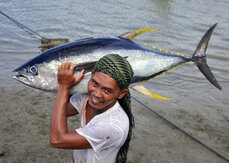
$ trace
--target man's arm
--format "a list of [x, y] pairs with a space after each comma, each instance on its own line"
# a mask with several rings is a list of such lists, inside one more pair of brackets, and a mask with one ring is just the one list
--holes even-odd
[[78, 77], [74, 77], [74, 65], [68, 62], [67, 62], [58, 67], [58, 80], [59, 86], [57, 95], [55, 103], [53, 109], [50, 124], [50, 144], [54, 147], [59, 148], [63, 148], [80, 149], [91, 148], [91, 146], [87, 140], [76, 132], [77, 131], [68, 132], [67, 121], [67, 115], [73, 114], [72, 113], [72, 107], [74, 106], [69, 105], [68, 98], [69, 100], [69, 92], [72, 87], [73, 86], [79, 82], [83, 77], [83, 69]]
[[73, 105], [69, 102], [68, 103], [66, 109], [66, 113], [67, 117], [72, 116], [78, 114], [78, 112]]

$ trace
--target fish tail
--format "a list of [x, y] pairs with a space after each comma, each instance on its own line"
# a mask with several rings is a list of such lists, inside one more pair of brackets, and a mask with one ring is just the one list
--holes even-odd
[[222, 89], [221, 87], [214, 76], [209, 67], [207, 64], [206, 57], [206, 51], [208, 44], [209, 41], [213, 31], [215, 28], [217, 24], [217, 23], [210, 28], [209, 29], [202, 38], [199, 43], [192, 57], [193, 61], [197, 66], [199, 69], [208, 80], [216, 87], [221, 90]]

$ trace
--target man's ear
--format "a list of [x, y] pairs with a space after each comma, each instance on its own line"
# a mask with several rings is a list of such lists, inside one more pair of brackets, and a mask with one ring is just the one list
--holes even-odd
[[91, 78], [94, 73], [94, 71], [95, 70], [91, 69]]
[[125, 89], [121, 90], [118, 97], [116, 98], [120, 99], [124, 97], [129, 91], [128, 89]]

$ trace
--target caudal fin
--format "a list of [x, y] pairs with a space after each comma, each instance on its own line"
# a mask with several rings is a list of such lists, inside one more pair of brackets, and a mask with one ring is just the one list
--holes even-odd
[[206, 57], [206, 51], [208, 44], [209, 41], [213, 31], [215, 28], [217, 24], [216, 22], [208, 31], [207, 31], [200, 41], [192, 57], [193, 57], [193, 61], [197, 66], [199, 69], [208, 80], [216, 87], [221, 90], [222, 89], [221, 87], [214, 76], [209, 67], [207, 64]]

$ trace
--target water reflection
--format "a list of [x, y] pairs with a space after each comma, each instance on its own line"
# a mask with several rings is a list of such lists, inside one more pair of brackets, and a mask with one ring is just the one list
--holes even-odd
[[153, 4], [149, 6], [146, 6], [148, 10], [153, 11], [153, 13], [157, 14], [160, 18], [161, 21], [169, 21], [171, 19], [170, 14], [171, 16], [172, 5], [173, 1], [171, 0], [149, 0], [149, 3]]

